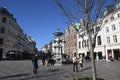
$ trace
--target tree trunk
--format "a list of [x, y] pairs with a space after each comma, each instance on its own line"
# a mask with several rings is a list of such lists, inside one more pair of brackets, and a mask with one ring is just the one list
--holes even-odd
[[93, 43], [92, 38], [90, 35], [91, 34], [88, 34], [89, 40], [90, 50], [91, 58], [92, 68], [92, 72], [93, 80], [96, 80], [97, 78], [96, 71], [96, 67], [94, 57], [94, 49], [92, 41]]

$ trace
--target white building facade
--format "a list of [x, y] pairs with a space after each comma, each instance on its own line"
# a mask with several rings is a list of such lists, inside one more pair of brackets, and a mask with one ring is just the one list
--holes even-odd
[[[77, 51], [78, 55], [81, 54], [82, 54], [85, 59], [86, 57], [86, 56], [90, 58], [89, 46], [88, 41], [88, 37], [85, 31], [79, 30], [79, 33], [77, 35]], [[96, 45], [94, 46], [96, 46], [94, 50], [94, 55], [95, 59], [97, 59], [98, 60], [103, 58], [104, 55], [105, 57], [105, 47], [104, 43], [105, 45], [104, 40], [104, 34], [103, 36], [104, 33], [102, 29], [98, 34], [96, 38]], [[98, 26], [99, 27], [99, 25], [95, 27], [94, 30], [94, 31], [97, 30]], [[82, 35], [83, 37], [84, 38], [81, 37]]]
[[[120, 3], [119, 3], [115, 5], [115, 9], [116, 9], [118, 10], [112, 11], [114, 12], [106, 16], [104, 23], [105, 23], [104, 30], [105, 45], [106, 53], [106, 60], [109, 60], [110, 58], [111, 57], [115, 59], [120, 60]], [[117, 5], [119, 5], [119, 6], [117, 9]]]
[[[120, 60], [120, 3], [118, 3], [114, 5], [114, 8], [113, 6], [110, 8], [113, 8], [113, 11], [112, 12], [110, 11], [106, 8], [106, 14], [105, 16], [104, 14], [105, 18], [103, 22], [103, 26], [101, 27], [103, 27], [99, 32], [96, 38], [96, 46], [94, 50], [94, 56], [96, 60], [102, 60], [104, 58], [108, 61], [112, 58], [116, 60]], [[85, 32], [86, 31], [79, 30], [79, 33], [77, 35], [77, 51], [78, 55], [80, 53], [82, 53], [84, 57], [89, 56], [90, 58], [90, 54], [88, 48], [89, 44], [88, 46], [88, 38]], [[80, 35], [84, 36], [84, 40], [82, 39]], [[93, 30], [97, 30], [97, 25], [96, 28]]]

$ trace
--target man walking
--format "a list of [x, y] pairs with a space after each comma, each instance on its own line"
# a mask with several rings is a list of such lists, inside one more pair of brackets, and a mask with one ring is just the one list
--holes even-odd
[[38, 56], [39, 55], [35, 54], [32, 60], [34, 68], [33, 66], [33, 73], [37, 74], [38, 64]]

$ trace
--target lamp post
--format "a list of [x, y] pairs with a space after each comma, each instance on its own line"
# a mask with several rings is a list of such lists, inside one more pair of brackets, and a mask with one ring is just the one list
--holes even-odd
[[54, 39], [55, 45], [54, 44], [55, 51], [55, 55], [54, 55], [57, 62], [62, 62], [62, 43], [61, 45], [62, 41], [60, 37], [61, 36], [64, 34], [61, 32], [60, 33], [60, 29], [57, 29], [57, 31], [53, 33], [55, 36], [55, 41]]

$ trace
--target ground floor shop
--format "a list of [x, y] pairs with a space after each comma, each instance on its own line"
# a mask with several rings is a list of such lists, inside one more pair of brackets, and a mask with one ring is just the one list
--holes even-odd
[[[97, 60], [104, 60], [108, 61], [113, 60], [119, 60], [120, 62], [120, 46], [110, 46], [112, 47], [106, 46], [108, 47], [102, 46], [104, 47], [95, 48], [94, 51], [94, 59]], [[87, 49], [80, 49], [79, 51], [78, 49], [78, 54], [82, 54], [84, 59], [88, 60], [88, 59], [92, 58], [89, 56], [91, 56], [90, 51]]]
[[31, 57], [32, 57], [34, 53], [30, 53], [26, 51], [25, 52], [13, 51], [9, 51], [5, 52], [2, 47], [1, 49], [0, 47], [0, 60], [21, 60], [25, 59], [23, 60], [31, 59]]

